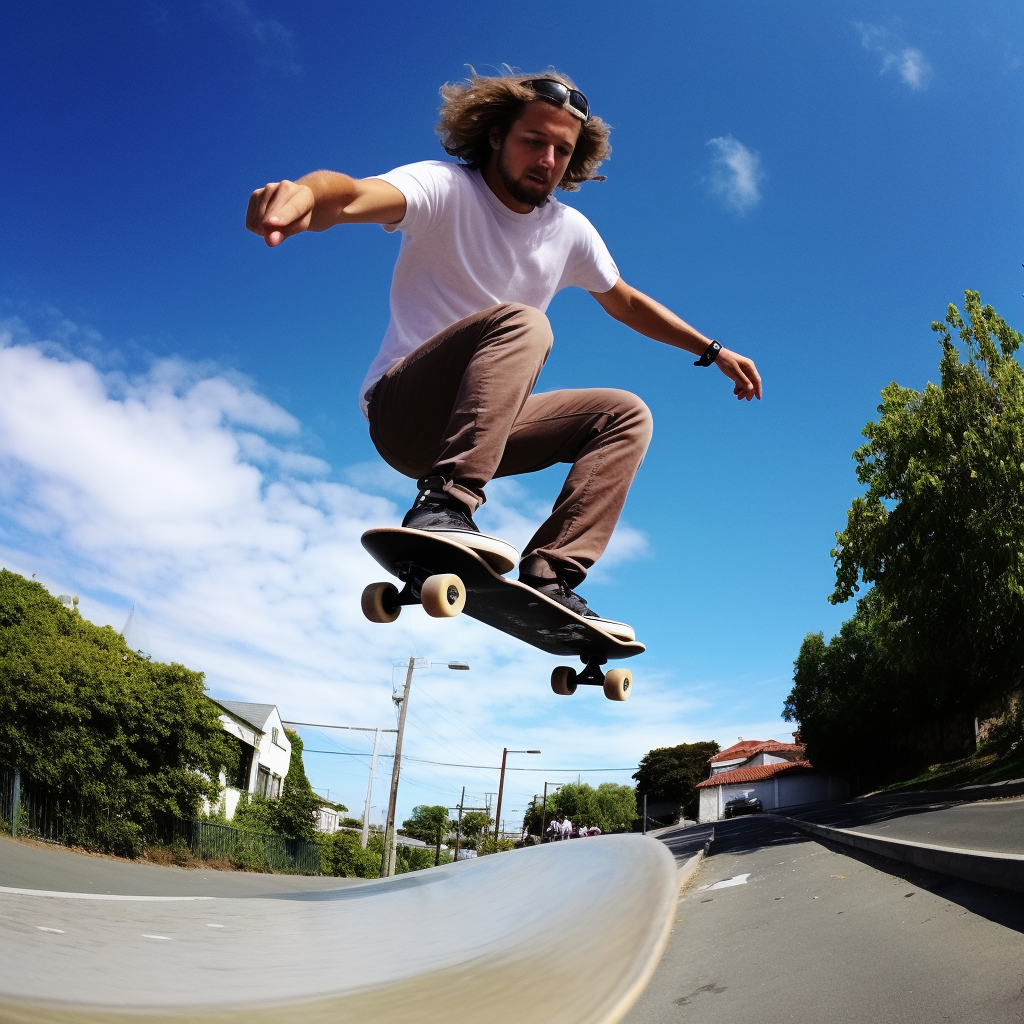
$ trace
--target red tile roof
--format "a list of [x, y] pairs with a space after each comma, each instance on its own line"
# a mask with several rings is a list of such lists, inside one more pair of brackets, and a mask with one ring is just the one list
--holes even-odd
[[738, 768], [728, 771], [721, 772], [699, 783], [696, 788], [705, 788], [736, 783], [743, 783], [759, 781], [793, 769], [809, 769], [813, 767], [809, 761], [801, 760]]
[[720, 762], [741, 759], [745, 760], [759, 752], [803, 754], [805, 748], [804, 744], [782, 743], [773, 739], [763, 741], [759, 740], [752, 740], [742, 741], [722, 751], [710, 758], [710, 763], [713, 765]]

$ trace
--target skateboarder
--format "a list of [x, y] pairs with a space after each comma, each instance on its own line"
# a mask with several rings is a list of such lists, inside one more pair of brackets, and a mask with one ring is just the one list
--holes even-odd
[[645, 336], [697, 355], [696, 366], [716, 365], [732, 383], [737, 399], [761, 398], [761, 380], [752, 361], [721, 346], [624, 281], [600, 235], [583, 215], [553, 198], [555, 187], [574, 192], [584, 180], [604, 180], [596, 171], [609, 152], [608, 128], [566, 76], [551, 72], [540, 75], [471, 76], [466, 82], [443, 86], [439, 132], [444, 150], [459, 162], [426, 160], [361, 180], [324, 170], [257, 188], [248, 202], [247, 227], [274, 247], [295, 233], [349, 223], [376, 223], [403, 236], [391, 289], [389, 327], [359, 393], [376, 450], [392, 467], [417, 480], [419, 492], [402, 526], [436, 532], [483, 552], [515, 549], [480, 533], [472, 518], [492, 478], [536, 471], [560, 462], [572, 465], [551, 514], [529, 541], [519, 565], [520, 580], [599, 625], [604, 622], [575, 591], [606, 547], [651, 437], [651, 413], [635, 394], [608, 388], [532, 393], [553, 339], [544, 311], [556, 292], [571, 285], [587, 289], [608, 314]]

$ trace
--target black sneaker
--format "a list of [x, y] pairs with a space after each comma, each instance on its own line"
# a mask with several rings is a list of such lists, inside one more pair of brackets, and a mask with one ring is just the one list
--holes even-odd
[[413, 505], [402, 521], [403, 528], [433, 533], [453, 542], [469, 548], [479, 555], [499, 574], [505, 574], [512, 570], [519, 561], [519, 553], [513, 546], [504, 541], [481, 533], [473, 520], [468, 508], [460, 501], [442, 492], [421, 491]]
[[465, 504], [444, 494], [428, 491], [421, 491], [402, 522], [402, 527], [433, 532], [458, 532], [479, 534], [479, 530]]
[[635, 640], [635, 632], [632, 627], [625, 623], [604, 618], [590, 608], [586, 600], [570, 588], [562, 580], [521, 575], [520, 582], [535, 589], [540, 593], [576, 614], [586, 619], [599, 628], [621, 639]]

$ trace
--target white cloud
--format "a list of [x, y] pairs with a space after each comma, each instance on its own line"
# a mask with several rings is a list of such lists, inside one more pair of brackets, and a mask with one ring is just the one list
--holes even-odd
[[707, 144], [713, 151], [711, 172], [708, 182], [711, 193], [721, 198], [728, 207], [739, 213], [744, 213], [756, 206], [761, 198], [759, 184], [763, 176], [759, 155], [730, 135], [710, 139]]
[[[693, 712], [713, 705], [714, 686], [678, 691], [678, 683], [638, 664], [642, 698], [615, 705], [588, 688], [571, 699], [554, 698], [546, 680], [557, 660], [464, 617], [439, 622], [410, 607], [394, 625], [370, 625], [359, 613], [359, 593], [366, 583], [388, 577], [362, 549], [358, 537], [370, 526], [398, 522], [414, 486], [379, 464], [352, 467], [340, 482], [329, 478], [326, 463], [293, 449], [301, 433], [298, 420], [239, 380], [174, 361], [156, 363], [144, 376], [108, 374], [52, 344], [32, 344], [20, 329], [18, 343], [0, 333], [0, 565], [43, 581], [53, 593], [79, 593], [86, 618], [122, 629], [134, 603], [136, 633], [145, 637], [154, 657], [203, 670], [214, 695], [278, 704], [287, 719], [390, 727], [392, 664], [408, 655], [469, 661], [470, 674], [425, 668], [416, 674], [406, 751], [413, 757], [472, 764], [496, 764], [502, 746], [539, 747], [546, 753], [534, 763], [578, 767], [632, 765], [651, 747], [701, 738]], [[496, 788], [495, 773], [410, 764], [403, 774], [402, 813], [414, 803], [454, 803], [464, 783], [475, 800]], [[522, 545], [548, 510], [518, 480], [494, 482], [480, 523]], [[314, 784], [360, 809], [366, 769], [354, 758], [311, 758]], [[622, 523], [604, 566], [645, 553], [646, 538]], [[528, 772], [507, 781], [506, 807], [521, 806], [543, 783]], [[354, 749], [359, 736], [335, 733]], [[627, 783], [628, 772], [609, 777]]]
[[869, 23], [855, 23], [863, 48], [879, 56], [881, 61], [879, 74], [884, 75], [894, 69], [903, 82], [915, 91], [925, 89], [931, 74], [931, 68], [921, 49], [903, 45], [889, 30]]

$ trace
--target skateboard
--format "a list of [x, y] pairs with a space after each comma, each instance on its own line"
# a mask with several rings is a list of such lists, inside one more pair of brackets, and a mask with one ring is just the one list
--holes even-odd
[[363, 591], [361, 602], [364, 615], [374, 623], [394, 622], [405, 605], [421, 604], [428, 615], [440, 618], [467, 615], [553, 655], [578, 656], [585, 667], [580, 671], [560, 665], [552, 671], [551, 687], [560, 696], [574, 693], [578, 685], [601, 685], [607, 698], [621, 701], [629, 698], [633, 687], [632, 673], [627, 669], [601, 670], [608, 660], [630, 658], [645, 651], [643, 643], [614, 636], [528, 586], [501, 576], [482, 558], [467, 547], [423, 531], [398, 528], [381, 528], [365, 531], [360, 541], [373, 558], [405, 585], [400, 590], [391, 582], [369, 584]]

